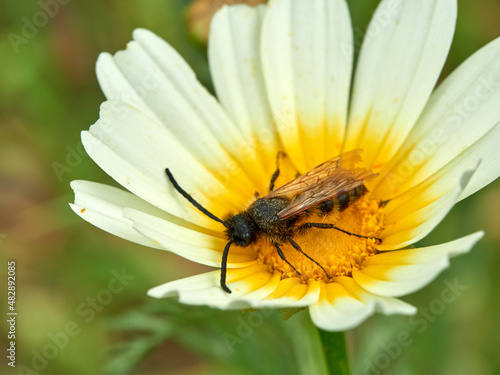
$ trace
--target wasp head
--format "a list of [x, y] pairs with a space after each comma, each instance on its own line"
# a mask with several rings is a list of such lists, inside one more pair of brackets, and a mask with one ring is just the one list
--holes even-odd
[[254, 223], [248, 215], [241, 214], [237, 214], [226, 218], [225, 222], [227, 223], [226, 230], [226, 234], [229, 240], [233, 242], [237, 245], [242, 247], [246, 247], [252, 243], [256, 240], [256, 229]]

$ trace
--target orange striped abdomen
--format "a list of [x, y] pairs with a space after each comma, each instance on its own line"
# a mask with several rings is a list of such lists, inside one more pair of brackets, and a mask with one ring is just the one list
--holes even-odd
[[339, 212], [343, 211], [349, 207], [353, 204], [360, 198], [368, 192], [368, 191], [364, 185], [361, 185], [356, 188], [345, 193], [341, 194], [336, 197], [323, 202], [319, 204], [318, 208], [325, 214], [330, 213], [334, 209]]

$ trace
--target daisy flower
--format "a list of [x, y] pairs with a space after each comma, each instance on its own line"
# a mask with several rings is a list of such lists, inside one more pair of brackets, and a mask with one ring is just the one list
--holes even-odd
[[266, 196], [279, 152], [284, 152], [277, 187], [342, 153], [361, 149], [359, 166], [379, 174], [365, 185], [369, 192], [345, 210], [326, 217], [317, 215], [309, 221], [334, 224], [347, 231], [373, 238], [360, 238], [332, 229], [312, 229], [294, 238], [315, 263], [284, 242], [281, 247], [288, 263], [283, 260], [269, 241], [259, 240], [247, 247], [231, 246], [227, 261], [227, 285], [232, 293], [225, 292], [220, 285], [220, 269], [167, 283], [149, 290], [149, 295], [157, 298], [177, 296], [182, 303], [227, 309], [292, 308], [308, 307], [314, 325], [328, 331], [341, 331], [355, 327], [376, 311], [388, 314], [414, 314], [416, 308], [396, 298], [423, 288], [449, 265], [449, 257], [468, 252], [483, 235], [482, 231], [442, 244], [421, 248], [409, 246], [426, 237], [456, 204], [497, 178], [500, 170], [500, 38], [476, 52], [434, 90], [452, 42], [457, 12], [456, 0], [382, 0], [367, 29], [355, 70], [353, 65], [354, 43], [349, 12], [345, 0], [271, 0], [267, 6], [250, 7], [243, 5], [222, 8], [211, 21], [208, 54], [217, 99], [198, 82], [192, 70], [170, 45], [149, 31], [137, 29], [126, 49], [113, 55], [102, 53], [97, 62], [97, 77], [108, 100], [102, 104], [99, 121], [82, 134], [83, 145], [94, 161], [126, 190], [87, 181], [72, 181], [76, 202], [70, 206], [82, 218], [104, 230], [139, 244], [172, 252], [195, 262], [219, 268], [226, 241], [223, 225], [203, 214], [177, 191], [164, 173], [168, 167], [181, 187], [210, 212], [220, 218], [244, 210], [255, 201], [255, 193]]

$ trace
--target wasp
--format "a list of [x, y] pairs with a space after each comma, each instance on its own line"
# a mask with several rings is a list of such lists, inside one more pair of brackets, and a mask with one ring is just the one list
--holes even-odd
[[326, 216], [333, 212], [340, 212], [346, 209], [368, 192], [365, 184], [379, 175], [368, 169], [354, 167], [361, 159], [362, 149], [343, 153], [319, 165], [311, 170], [275, 190], [274, 185], [280, 173], [279, 164], [279, 153], [277, 159], [277, 167], [271, 178], [268, 194], [261, 198], [256, 192], [256, 200], [246, 209], [236, 214], [229, 213], [222, 220], [203, 207], [180, 186], [168, 168], [166, 173], [173, 187], [194, 206], [208, 217], [224, 225], [227, 242], [224, 248], [222, 256], [220, 285], [225, 292], [232, 293], [226, 284], [227, 259], [231, 245], [246, 247], [255, 243], [262, 238], [272, 243], [281, 259], [286, 262], [300, 277], [301, 273], [285, 258], [280, 246], [287, 241], [292, 247], [320, 267], [329, 279], [330, 277], [324, 268], [311, 257], [304, 252], [294, 238], [298, 234], [302, 234], [311, 228], [324, 229], [335, 229], [348, 235], [380, 241], [379, 239], [349, 232], [332, 224], [324, 223], [307, 222], [307, 219], [315, 214]]

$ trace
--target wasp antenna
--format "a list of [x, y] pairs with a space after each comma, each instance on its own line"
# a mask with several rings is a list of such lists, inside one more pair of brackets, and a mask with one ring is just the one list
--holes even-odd
[[280, 151], [277, 153], [276, 162], [276, 169], [272, 176], [270, 181], [269, 190], [270, 192], [274, 190], [274, 185], [276, 181], [280, 174], [279, 162], [280, 158], [285, 156], [285, 153]]
[[170, 181], [175, 189], [186, 199], [194, 206], [200, 211], [207, 216], [212, 219], [223, 224], [226, 228], [229, 225], [224, 221], [213, 214], [206, 209], [193, 198], [184, 190], [182, 189], [173, 176], [169, 169], [170, 168], [166, 168], [166, 173]]
[[233, 242], [234, 241], [229, 241], [225, 246], [222, 257], [221, 272], [220, 284], [222, 289], [226, 292], [228, 293], [232, 293], [232, 291], [227, 287], [226, 282], [227, 261], [228, 256], [230, 247]]

